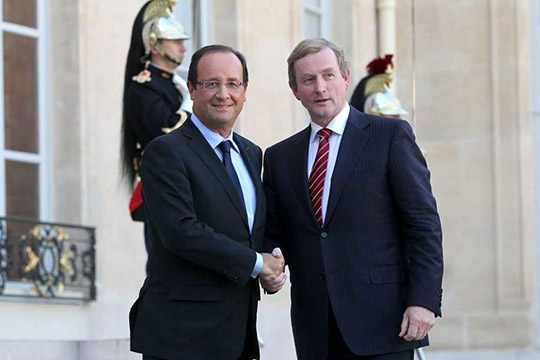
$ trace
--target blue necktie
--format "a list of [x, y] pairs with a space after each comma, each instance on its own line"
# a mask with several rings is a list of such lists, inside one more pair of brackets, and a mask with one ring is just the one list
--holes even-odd
[[241, 202], [245, 207], [244, 201], [243, 194], [240, 182], [237, 174], [235, 170], [232, 162], [230, 153], [232, 145], [230, 139], [222, 142], [218, 145], [223, 155], [223, 164], [229, 176], [236, 188], [238, 192]]

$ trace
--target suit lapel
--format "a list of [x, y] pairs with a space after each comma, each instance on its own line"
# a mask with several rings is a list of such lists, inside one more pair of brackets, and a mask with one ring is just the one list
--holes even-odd
[[314, 213], [309, 195], [309, 187], [307, 175], [307, 169], [309, 146], [309, 142], [311, 130], [310, 126], [306, 127], [293, 142], [294, 147], [289, 165], [290, 166], [289, 170], [292, 177], [293, 185], [301, 204], [304, 206], [304, 210], [309, 213], [312, 220], [318, 228], [320, 227]]
[[189, 118], [181, 128], [185, 136], [191, 139], [188, 144], [214, 175], [224, 188], [227, 194], [234, 206], [241, 215], [246, 225], [248, 226], [247, 214], [244, 206], [235, 187], [228, 175], [223, 165], [220, 161], [215, 152]]
[[351, 106], [351, 111], [343, 135], [340, 145], [336, 162], [332, 176], [331, 186], [325, 220], [325, 225], [329, 223], [335, 209], [344, 186], [351, 172], [355, 167], [355, 165], [360, 158], [370, 137], [370, 130], [369, 121], [365, 119], [363, 114], [355, 110]]

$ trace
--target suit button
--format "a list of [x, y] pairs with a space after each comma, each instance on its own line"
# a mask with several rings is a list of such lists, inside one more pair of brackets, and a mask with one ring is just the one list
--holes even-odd
[[325, 273], [324, 272], [320, 274], [320, 278], [321, 280], [325, 280], [326, 276], [325, 278]]
[[325, 239], [329, 236], [328, 235], [326, 232], [322, 232], [321, 235], [322, 238]]

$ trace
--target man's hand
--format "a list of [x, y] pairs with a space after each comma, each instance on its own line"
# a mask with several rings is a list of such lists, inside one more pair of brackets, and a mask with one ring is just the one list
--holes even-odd
[[401, 328], [401, 332], [399, 333], [399, 337], [403, 337], [406, 341], [421, 340], [425, 338], [429, 331], [435, 324], [435, 316], [433, 312], [425, 308], [418, 306], [409, 306], [404, 313]]
[[268, 276], [272, 275], [276, 276], [280, 275], [283, 271], [284, 267], [284, 259], [279, 248], [274, 249], [272, 254], [264, 253], [262, 254], [263, 258], [263, 265], [259, 274], [263, 276]]
[[287, 276], [284, 272], [284, 259], [280, 249], [276, 247], [271, 254], [262, 254], [263, 258], [263, 266], [259, 275], [260, 280], [263, 287], [265, 289], [272, 292], [276, 292], [280, 290], [286, 282]]

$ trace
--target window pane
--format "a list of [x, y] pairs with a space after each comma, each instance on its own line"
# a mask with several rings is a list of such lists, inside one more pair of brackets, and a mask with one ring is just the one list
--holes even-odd
[[321, 0], [304, 0], [305, 4], [308, 5], [318, 8], [322, 7], [321, 6]]
[[38, 125], [37, 102], [37, 40], [23, 36], [4, 32], [4, 96], [5, 118], [5, 149], [34, 153], [38, 153]]
[[305, 16], [304, 21], [304, 38], [313, 38], [322, 36], [321, 27], [321, 17], [306, 10], [304, 13]]
[[3, 0], [3, 11], [4, 17], [3, 21], [26, 26], [33, 27], [37, 27], [36, 23], [36, 0]]
[[14, 216], [35, 219], [39, 219], [39, 168], [37, 164], [31, 164], [7, 160], [6, 163], [6, 212], [7, 216]]

